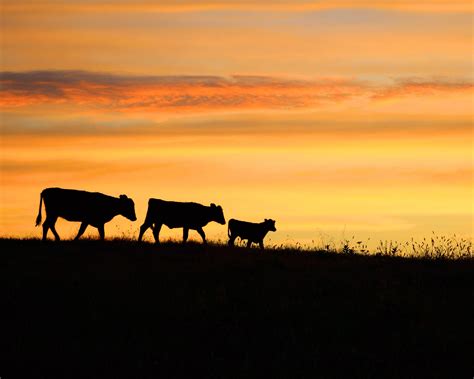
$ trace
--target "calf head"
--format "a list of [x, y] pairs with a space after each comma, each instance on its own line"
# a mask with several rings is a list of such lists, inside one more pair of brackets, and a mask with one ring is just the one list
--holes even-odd
[[264, 224], [267, 230], [270, 231], [276, 231], [275, 222], [275, 220], [269, 219], [265, 219]]
[[212, 203], [210, 206], [211, 214], [211, 221], [214, 221], [220, 224], [224, 225], [226, 222], [224, 217], [223, 210], [221, 206], [216, 206], [216, 205]]
[[131, 221], [136, 221], [137, 219], [135, 212], [135, 209], [133, 200], [125, 195], [120, 195], [119, 199], [120, 201], [120, 214], [125, 217]]

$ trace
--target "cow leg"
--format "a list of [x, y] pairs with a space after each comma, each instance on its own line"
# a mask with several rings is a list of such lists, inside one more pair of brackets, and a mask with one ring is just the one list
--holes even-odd
[[97, 227], [99, 234], [101, 242], [102, 241], [104, 240], [105, 235], [104, 224], [102, 224]]
[[152, 225], [152, 223], [147, 222], [147, 220], [145, 220], [145, 222], [141, 225], [138, 240], [139, 242], [142, 241], [142, 238], [144, 234]]
[[159, 235], [162, 225], [157, 223], [153, 226], [155, 227], [152, 226], [153, 235], [156, 243], [158, 244], [159, 242]]
[[88, 225], [87, 223], [83, 222], [82, 222], [79, 229], [78, 233], [74, 239], [74, 240], [78, 240], [84, 233]]
[[188, 228], [183, 228], [183, 243], [185, 243], [186, 242], [188, 238], [189, 230]]
[[45, 220], [45, 224], [47, 221], [49, 225], [49, 227], [53, 233], [56, 241], [59, 241], [60, 239], [60, 237], [57, 232], [55, 228], [55, 224], [57, 220], [57, 217], [56, 217]]
[[250, 241], [249, 239], [247, 243], [247, 248], [250, 248], [252, 243], [251, 239]]
[[262, 239], [259, 243], [260, 249], [263, 250], [264, 250], [264, 244]]
[[201, 228], [195, 230], [198, 232], [202, 239], [204, 244], [208, 243], [207, 242], [205, 236], [206, 238], [204, 230]]
[[230, 237], [229, 235], [229, 239], [228, 244], [230, 246], [234, 246], [234, 244], [236, 237], [231, 235]]
[[47, 235], [49, 228], [49, 221], [48, 219], [44, 221], [42, 226], [43, 230], [43, 235], [42, 240], [45, 241], [47, 240]]

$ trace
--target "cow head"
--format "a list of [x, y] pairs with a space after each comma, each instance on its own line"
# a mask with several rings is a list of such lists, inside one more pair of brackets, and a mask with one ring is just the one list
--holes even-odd
[[264, 224], [268, 231], [276, 231], [275, 222], [275, 220], [269, 219], [265, 219]]
[[133, 200], [125, 195], [120, 195], [119, 199], [120, 201], [120, 214], [125, 217], [131, 221], [136, 221], [137, 219], [135, 212], [135, 209]]
[[216, 206], [216, 205], [212, 203], [210, 206], [211, 214], [211, 221], [214, 221], [220, 224], [224, 225], [226, 222], [224, 217], [223, 210], [221, 206]]

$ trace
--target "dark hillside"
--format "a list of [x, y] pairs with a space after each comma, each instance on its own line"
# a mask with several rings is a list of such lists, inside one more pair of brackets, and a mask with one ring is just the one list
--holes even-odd
[[166, 244], [159, 247], [150, 244], [122, 241], [41, 242], [36, 240], [4, 240], [0, 241], [0, 293], [1, 297], [0, 362], [0, 378], [5, 379], [21, 377], [35, 378], [174, 377], [241, 378], [253, 375], [270, 378], [327, 377], [472, 377], [474, 370], [474, 260], [426, 260], [269, 250], [265, 252], [220, 246]]

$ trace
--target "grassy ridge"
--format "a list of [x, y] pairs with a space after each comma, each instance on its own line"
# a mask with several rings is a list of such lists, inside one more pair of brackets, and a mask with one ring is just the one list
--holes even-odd
[[320, 252], [309, 253], [290, 249], [259, 251], [213, 245], [167, 243], [159, 246], [128, 241], [67, 241], [58, 243], [24, 240], [2, 239], [0, 243], [0, 273], [2, 306], [0, 376], [7, 378], [26, 376], [38, 378], [64, 377], [176, 377], [184, 375], [212, 377], [246, 377], [252, 374], [268, 377], [387, 377], [472, 375], [473, 317], [474, 263], [473, 259], [406, 259], [394, 257]]

